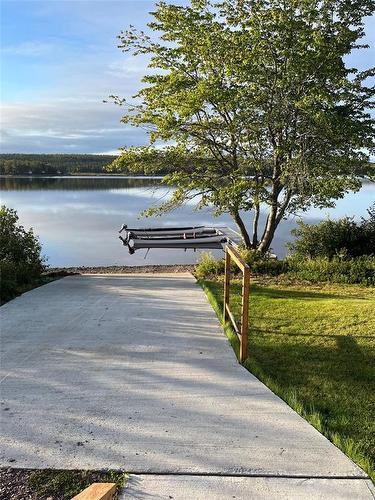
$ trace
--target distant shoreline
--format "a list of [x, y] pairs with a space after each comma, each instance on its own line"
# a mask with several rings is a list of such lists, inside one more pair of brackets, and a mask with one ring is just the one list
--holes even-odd
[[54, 267], [48, 268], [44, 274], [52, 277], [66, 276], [78, 274], [127, 274], [150, 273], [166, 272], [175, 273], [193, 272], [195, 268], [196, 264], [176, 264], [166, 265], [160, 264], [162, 265], [124, 266], [85, 266], [63, 267]]
[[[123, 174], [119, 173], [115, 174], [109, 173], [73, 173], [71, 174], [28, 174], [20, 174], [14, 175], [4, 174], [0, 174], [0, 179], [77, 179], [81, 178], [106, 179], [157, 179], [162, 180], [165, 174], [156, 175], [134, 174]], [[362, 178], [362, 185], [375, 185], [375, 180], [367, 178]]]
[[29, 174], [31, 175], [23, 174], [12, 175], [6, 174], [0, 174], [0, 178], [68, 178], [87, 177], [124, 178], [161, 178], [165, 175], [149, 175], [137, 174], [139, 175], [131, 174], [125, 174], [117, 173], [119, 174], [105, 173], [74, 173], [72, 174], [34, 174]]

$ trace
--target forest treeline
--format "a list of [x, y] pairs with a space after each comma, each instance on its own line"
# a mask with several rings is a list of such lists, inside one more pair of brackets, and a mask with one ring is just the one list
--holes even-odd
[[81, 173], [88, 174], [95, 174], [106, 173], [105, 168], [115, 160], [116, 156], [108, 155], [78, 154], [73, 155], [67, 154], [0, 154], [0, 175], [65, 175]]
[[[121, 162], [121, 169], [115, 166], [108, 168], [118, 157], [114, 155], [74, 154], [0, 154], [0, 175], [63, 175], [86, 174], [109, 174], [132, 175], [150, 175], [149, 171], [142, 164], [135, 167], [133, 163], [127, 167], [126, 162]], [[161, 169], [159, 167], [156, 172], [151, 173], [153, 175], [163, 175], [170, 172], [174, 169], [165, 167]], [[155, 165], [159, 160], [155, 154]]]
[[[109, 174], [132, 175], [164, 175], [172, 172], [175, 168], [172, 161], [170, 168], [158, 165], [160, 161], [160, 152], [156, 152], [153, 159], [154, 169], [153, 169], [139, 161], [133, 159], [129, 161], [129, 168], [126, 164], [126, 161], [122, 161], [119, 167], [118, 161], [114, 162], [118, 157], [114, 155], [72, 154], [0, 154], [0, 175], [63, 175], [86, 174]], [[254, 175], [249, 169], [248, 175]], [[375, 164], [371, 164], [371, 171]]]

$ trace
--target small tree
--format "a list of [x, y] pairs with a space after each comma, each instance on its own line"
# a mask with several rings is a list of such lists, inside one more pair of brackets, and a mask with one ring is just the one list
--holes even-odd
[[18, 287], [35, 282], [40, 276], [45, 267], [44, 264], [44, 259], [41, 255], [41, 247], [37, 237], [34, 234], [32, 229], [26, 231], [23, 226], [18, 224], [18, 216], [16, 211], [1, 205], [0, 212], [0, 284], [1, 300], [7, 300], [16, 294]]
[[[120, 34], [120, 48], [125, 52], [148, 55], [153, 73], [143, 78], [145, 86], [139, 91], [133, 104], [113, 95], [114, 101], [127, 108], [122, 122], [148, 129], [150, 138], [149, 147], [124, 149], [111, 168], [120, 171], [125, 168], [151, 173], [167, 169], [172, 172], [163, 179], [166, 183], [177, 187], [171, 200], [156, 210], [168, 210], [199, 196], [199, 206], [213, 205], [218, 213], [227, 211], [239, 226], [246, 247], [264, 252], [268, 250], [280, 221], [289, 214], [306, 209], [310, 206], [329, 207], [348, 191], [361, 189], [360, 176], [370, 175], [368, 152], [374, 150], [374, 121], [368, 113], [375, 90], [366, 85], [366, 79], [375, 73], [373, 69], [362, 72], [345, 66], [344, 57], [354, 49], [363, 48], [358, 42], [364, 34], [363, 17], [375, 11], [373, 0], [326, 0], [315, 2], [296, 0], [191, 0], [190, 6], [184, 7], [160, 2], [153, 13], [154, 21], [148, 25], [158, 38], [130, 29]], [[261, 206], [268, 210], [264, 228], [259, 227]], [[155, 148], [155, 140], [170, 143], [165, 149]], [[247, 231], [248, 211], [252, 220], [252, 234]]]

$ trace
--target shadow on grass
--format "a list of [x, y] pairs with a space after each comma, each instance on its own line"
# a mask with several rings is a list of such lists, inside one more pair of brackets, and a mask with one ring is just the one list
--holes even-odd
[[[375, 389], [375, 353], [371, 344], [372, 336], [358, 336], [361, 344], [351, 335], [336, 335], [283, 332], [274, 328], [269, 330], [266, 326], [261, 330], [254, 325], [249, 337], [249, 357], [243, 365], [362, 467], [374, 480], [375, 450], [375, 436], [373, 420], [373, 409]], [[252, 293], [269, 299], [282, 298], [301, 300], [310, 299], [359, 299], [356, 291], [343, 297], [317, 291], [282, 290], [271, 288], [264, 288], [252, 285]], [[222, 319], [222, 284], [202, 281], [203, 287], [219, 318]], [[231, 327], [228, 323], [224, 329], [238, 357], [239, 340]], [[234, 304], [240, 300], [241, 285], [234, 283], [231, 289]], [[268, 310], [272, 316], [272, 300]], [[309, 321], [308, 312], [305, 320]], [[268, 307], [264, 302], [262, 307]], [[250, 308], [255, 305], [250, 303]]]
[[[249, 341], [249, 356], [259, 362], [266, 371], [279, 382], [288, 387], [298, 387], [303, 388], [306, 395], [319, 399], [319, 403], [323, 403], [323, 398], [331, 399], [335, 402], [332, 408], [334, 413], [341, 403], [355, 413], [362, 411], [354, 406], [352, 401], [362, 399], [365, 405], [368, 400], [368, 392], [373, 384], [375, 393], [374, 381], [375, 377], [375, 356], [371, 346], [358, 347], [354, 339], [343, 337], [329, 346], [321, 345], [284, 342], [280, 339], [270, 338], [266, 340], [260, 337], [250, 336]], [[336, 390], [331, 392], [335, 386]]]
[[[345, 300], [366, 300], [366, 298], [357, 293], [359, 292], [334, 293], [322, 290], [312, 290], [310, 291], [304, 290], [286, 289], [261, 286], [253, 283], [251, 283], [251, 289], [250, 293], [255, 293], [257, 296], [272, 299], [290, 299], [307, 300], [311, 299], [316, 300], [323, 299], [321, 300], [334, 299], [342, 301]], [[241, 285], [235, 282], [231, 284], [231, 292], [235, 294], [237, 293], [241, 293]], [[222, 284], [216, 284], [220, 287]]]
[[[309, 333], [297, 332], [290, 333], [292, 332], [282, 332], [278, 330], [269, 328], [266, 329], [257, 327], [256, 330], [257, 334], [261, 334], [268, 335], [270, 334], [275, 335], [282, 337], [306, 337], [311, 338], [313, 334]], [[336, 339], [340, 341], [345, 337], [339, 334], [335, 335], [336, 334], [318, 334], [314, 332], [313, 335], [314, 338]], [[358, 339], [371, 340], [375, 338], [370, 335], [356, 335], [357, 340]], [[352, 337], [354, 341], [356, 340]]]

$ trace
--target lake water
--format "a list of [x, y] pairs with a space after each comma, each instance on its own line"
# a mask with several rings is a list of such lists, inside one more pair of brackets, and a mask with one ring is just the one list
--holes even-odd
[[[146, 250], [140, 250], [130, 256], [118, 238], [118, 230], [124, 222], [130, 227], [211, 225], [227, 225], [235, 229], [235, 225], [228, 216], [213, 217], [210, 209], [196, 211], [194, 204], [189, 204], [175, 211], [156, 218], [140, 218], [140, 212], [148, 207], [166, 199], [170, 194], [170, 190], [162, 186], [159, 178], [127, 178], [126, 177], [33, 177], [0, 178], [1, 203], [18, 211], [20, 221], [26, 228], [33, 227], [42, 244], [43, 252], [51, 266], [94, 266], [195, 263], [200, 253], [192, 250], [166, 250], [152, 249], [144, 260]], [[338, 218], [346, 215], [358, 218], [366, 215], [366, 210], [375, 200], [375, 184], [366, 183], [358, 193], [348, 193], [344, 199], [338, 201], [335, 208], [322, 210], [314, 209], [300, 215], [305, 221], [314, 223], [328, 216]], [[290, 231], [295, 225], [296, 217], [291, 217], [280, 225], [272, 246], [275, 253], [280, 257], [286, 254], [285, 243], [291, 239]], [[214, 251], [215, 255], [222, 256], [222, 251]]]

